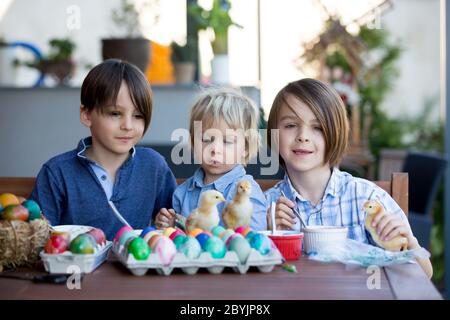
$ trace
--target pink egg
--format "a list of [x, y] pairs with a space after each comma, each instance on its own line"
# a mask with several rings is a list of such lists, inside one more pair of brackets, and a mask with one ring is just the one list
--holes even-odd
[[186, 234], [182, 231], [178, 229], [175, 230], [175, 231], [170, 234], [169, 238], [172, 240], [178, 235], [184, 235]]
[[155, 252], [158, 254], [162, 264], [165, 266], [167, 266], [171, 264], [174, 258], [177, 251], [175, 245], [172, 240], [165, 236], [161, 236], [161, 237], [157, 242], [154, 247], [153, 252]]
[[241, 226], [235, 229], [236, 234], [237, 233], [240, 233], [241, 234], [245, 237], [249, 231], [250, 231], [252, 230], [248, 227], [244, 226]]
[[133, 229], [132, 228], [128, 226], [125, 226], [120, 229], [119, 230], [115, 236], [114, 238], [114, 242], [117, 242], [120, 238], [123, 233], [128, 230], [133, 231]]

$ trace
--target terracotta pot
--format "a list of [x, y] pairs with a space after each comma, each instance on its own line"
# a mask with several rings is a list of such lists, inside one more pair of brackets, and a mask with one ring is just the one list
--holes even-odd
[[195, 73], [195, 64], [192, 62], [182, 62], [178, 63], [174, 63], [174, 73], [177, 84], [178, 83], [184, 84], [191, 83], [194, 81]]

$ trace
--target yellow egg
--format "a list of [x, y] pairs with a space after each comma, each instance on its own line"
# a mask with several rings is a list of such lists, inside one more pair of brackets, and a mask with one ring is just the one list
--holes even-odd
[[5, 208], [10, 205], [19, 205], [20, 203], [19, 199], [13, 194], [9, 193], [5, 193], [0, 195], [0, 205], [4, 208]]
[[163, 233], [163, 235], [169, 237], [171, 233], [175, 231], [176, 229], [172, 227], [168, 227], [170, 228], [166, 228]]

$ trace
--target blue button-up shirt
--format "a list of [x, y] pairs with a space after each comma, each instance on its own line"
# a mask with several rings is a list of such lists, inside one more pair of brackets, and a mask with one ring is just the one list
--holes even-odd
[[[289, 199], [295, 203], [301, 216], [308, 226], [343, 226], [348, 228], [348, 238], [361, 242], [374, 244], [370, 236], [366, 231], [364, 226], [365, 216], [363, 209], [364, 202], [368, 200], [376, 200], [382, 204], [387, 211], [400, 216], [403, 221], [409, 226], [407, 218], [403, 211], [387, 192], [373, 183], [367, 180], [351, 176], [349, 173], [343, 172], [334, 167], [322, 199], [317, 205], [314, 205], [295, 190], [287, 174], [285, 175], [284, 179], [265, 192], [269, 207], [272, 202], [276, 202], [283, 192]], [[296, 223], [293, 229], [300, 230], [300, 224], [296, 217]]]
[[38, 202], [41, 207], [43, 213], [52, 225], [69, 224], [93, 226], [102, 229], [108, 239], [112, 239], [123, 224], [114, 213], [109, 205], [108, 200], [112, 201], [123, 218], [135, 229], [141, 229], [150, 224], [153, 218], [161, 208], [170, 206], [173, 192], [176, 186], [176, 181], [170, 169], [162, 156], [150, 148], [136, 147], [132, 155], [118, 169], [113, 187], [109, 198], [91, 165], [91, 161], [82, 155], [87, 146], [91, 144], [91, 137], [81, 140], [76, 149], [54, 157], [44, 164], [37, 177], [35, 186], [31, 198]]
[[[193, 176], [177, 187], [173, 195], [172, 201], [173, 209], [177, 212], [187, 217], [195, 209], [199, 207], [200, 193], [210, 190], [217, 190], [223, 194], [227, 202], [216, 205], [221, 216], [222, 211], [226, 204], [230, 202], [235, 196], [238, 182], [242, 180], [247, 180], [251, 182], [252, 192], [250, 199], [253, 205], [253, 212], [250, 227], [255, 230], [267, 230], [266, 215], [266, 200], [263, 192], [251, 175], [247, 175], [243, 165], [237, 165], [230, 171], [215, 181], [207, 185], [204, 184], [204, 172], [202, 168], [198, 169]], [[220, 219], [220, 224], [223, 225], [222, 219]]]

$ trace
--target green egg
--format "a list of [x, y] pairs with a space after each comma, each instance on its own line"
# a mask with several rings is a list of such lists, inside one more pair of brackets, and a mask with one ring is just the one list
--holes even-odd
[[35, 201], [31, 200], [27, 200], [22, 203], [22, 204], [29, 212], [28, 222], [29, 221], [36, 219], [40, 219], [41, 217], [41, 210], [39, 206]]
[[150, 254], [151, 250], [146, 241], [141, 238], [137, 237], [136, 236], [129, 244], [128, 248], [128, 252], [132, 254], [136, 260], [146, 260]]
[[225, 228], [221, 226], [217, 225], [219, 226], [216, 226], [211, 229], [211, 233], [215, 236], [219, 237], [220, 234], [225, 231]]
[[181, 235], [177, 235], [173, 240], [174, 243], [176, 247], [177, 251], [178, 251], [178, 250], [181, 245], [186, 239], [187, 237], [185, 235], [179, 234]]
[[211, 236], [213, 237], [208, 238], [204, 245], [204, 251], [209, 252], [214, 259], [220, 259], [224, 257], [226, 253], [226, 246], [223, 240], [215, 236]]
[[96, 244], [96, 242], [94, 238], [89, 234], [85, 233], [86, 234], [81, 234], [74, 238], [71, 242], [69, 248], [72, 253], [81, 254], [93, 254], [95, 250]]

